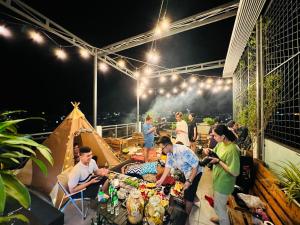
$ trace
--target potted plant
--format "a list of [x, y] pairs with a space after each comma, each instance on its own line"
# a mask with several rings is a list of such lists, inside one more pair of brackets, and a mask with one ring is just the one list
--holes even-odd
[[290, 161], [286, 162], [278, 163], [274, 163], [279, 167], [279, 170], [275, 171], [275, 173], [277, 176], [279, 185], [285, 193], [289, 202], [294, 201], [297, 206], [300, 207], [300, 166], [295, 164]]
[[205, 117], [207, 118], [203, 118], [203, 122], [209, 125], [210, 126], [214, 125], [215, 123], [215, 119], [214, 119], [210, 117]]
[[8, 222], [13, 219], [18, 219], [28, 223], [28, 219], [22, 214], [15, 214], [8, 216], [3, 215], [6, 203], [9, 197], [18, 201], [20, 205], [27, 209], [29, 208], [31, 202], [29, 192], [26, 186], [19, 181], [14, 170], [24, 159], [30, 159], [37, 164], [37, 165], [46, 176], [47, 172], [47, 169], [43, 161], [37, 158], [37, 152], [48, 162], [53, 166], [53, 159], [50, 150], [45, 146], [34, 141], [27, 135], [22, 135], [17, 132], [17, 124], [29, 119], [35, 119], [37, 118], [15, 119], [11, 119], [11, 115], [19, 111], [12, 111], [0, 114], [0, 224]]

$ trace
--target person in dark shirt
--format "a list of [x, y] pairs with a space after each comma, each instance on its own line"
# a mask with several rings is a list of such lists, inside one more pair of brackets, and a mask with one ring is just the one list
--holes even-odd
[[227, 125], [228, 129], [232, 131], [236, 137], [237, 138], [236, 143], [240, 148], [248, 149], [251, 144], [251, 140], [249, 136], [249, 132], [247, 127], [241, 126], [237, 123], [234, 121], [232, 120], [227, 123]]
[[188, 119], [189, 117], [188, 131], [188, 135], [190, 143], [190, 147], [194, 152], [196, 149], [196, 142], [198, 133], [197, 132], [197, 126], [195, 120], [195, 115], [194, 113], [190, 113]]
[[217, 141], [214, 139], [213, 134], [213, 130], [220, 122], [219, 118], [215, 118], [215, 124], [211, 126], [208, 134], [209, 134], [208, 148], [212, 149], [217, 145]]

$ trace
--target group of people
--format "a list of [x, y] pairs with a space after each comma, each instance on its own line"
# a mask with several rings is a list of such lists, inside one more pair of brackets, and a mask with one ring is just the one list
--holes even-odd
[[[184, 174], [185, 182], [183, 187], [186, 213], [190, 214], [193, 205], [199, 205], [199, 200], [196, 195], [197, 190], [203, 171], [199, 158], [191, 148], [197, 137], [197, 129], [194, 121], [194, 115], [190, 113], [189, 118], [191, 122], [190, 127], [182, 119], [182, 113], [176, 113], [177, 126], [176, 127], [176, 141], [174, 144], [169, 136], [162, 136], [158, 141], [162, 154], [166, 155], [166, 160], [164, 166], [158, 161], [152, 162], [148, 162], [148, 151], [154, 147], [154, 134], [156, 129], [152, 125], [152, 118], [147, 115], [145, 124], [143, 126], [143, 130], [145, 142], [144, 148], [145, 158], [145, 163], [136, 165], [131, 165], [124, 167], [122, 172], [129, 175], [141, 176], [149, 173], [156, 174], [160, 174], [160, 178], [156, 182], [157, 187], [162, 185], [172, 169], [178, 169]], [[233, 193], [236, 178], [239, 174], [240, 170], [240, 158], [239, 149], [236, 143], [237, 138], [234, 132], [225, 125], [218, 124], [212, 127], [211, 134], [217, 144], [213, 149], [205, 148], [204, 153], [209, 156], [212, 150], [215, 154], [209, 157], [213, 166], [212, 172], [213, 180], [214, 202], [214, 208], [218, 217], [216, 218], [211, 218], [211, 221], [223, 225], [230, 225], [226, 205], [229, 194]], [[92, 153], [90, 148], [82, 146], [79, 150], [79, 162], [75, 165], [70, 174], [68, 183], [70, 192], [73, 193], [86, 188], [84, 196], [95, 197], [99, 186], [99, 183], [103, 185], [103, 190], [107, 189], [108, 185], [107, 175], [109, 171], [103, 168], [99, 169], [96, 163], [92, 158]], [[189, 224], [188, 218], [186, 224]]]

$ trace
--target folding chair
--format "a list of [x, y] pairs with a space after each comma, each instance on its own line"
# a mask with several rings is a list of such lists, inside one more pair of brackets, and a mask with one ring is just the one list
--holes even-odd
[[[63, 173], [57, 176], [58, 180], [58, 184], [59, 188], [63, 191], [63, 196], [60, 202], [58, 209], [62, 212], [64, 212], [65, 208], [71, 203], [73, 204], [76, 209], [80, 214], [81, 215], [83, 220], [85, 219], [88, 211], [88, 206], [86, 210], [85, 211], [84, 202], [83, 191], [87, 189], [85, 188], [80, 191], [72, 193], [69, 192], [68, 185], [68, 175], [67, 173]], [[73, 196], [78, 193], [80, 193], [80, 198], [74, 198], [71, 196]], [[76, 201], [81, 201], [81, 210], [76, 203]], [[65, 202], [64, 204], [62, 203]]]

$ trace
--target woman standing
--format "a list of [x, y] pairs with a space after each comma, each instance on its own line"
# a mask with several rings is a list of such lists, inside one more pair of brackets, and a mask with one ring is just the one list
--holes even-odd
[[190, 143], [188, 135], [188, 126], [186, 122], [182, 118], [183, 114], [181, 112], [177, 112], [175, 115], [176, 121], [177, 119], [176, 128], [176, 143], [178, 142], [182, 142], [185, 146], [189, 147], [190, 145]]
[[145, 122], [143, 126], [144, 144], [144, 161], [147, 162], [149, 161], [148, 157], [148, 153], [154, 146], [154, 133], [156, 129], [156, 128], [152, 126], [152, 119], [148, 114], [145, 121]]
[[[240, 170], [240, 161], [239, 148], [234, 142], [236, 139], [235, 135], [224, 125], [217, 125], [213, 130], [213, 134], [214, 138], [218, 143], [216, 147], [212, 150], [218, 155], [219, 158], [209, 157], [212, 159], [210, 163], [214, 164], [213, 169], [213, 179], [214, 201], [214, 208], [219, 218], [211, 218], [212, 222], [218, 223], [221, 225], [230, 225], [229, 218], [227, 212], [227, 205], [228, 196], [233, 193], [236, 178], [239, 174]], [[204, 152], [208, 155], [210, 150], [208, 149], [204, 149]]]

